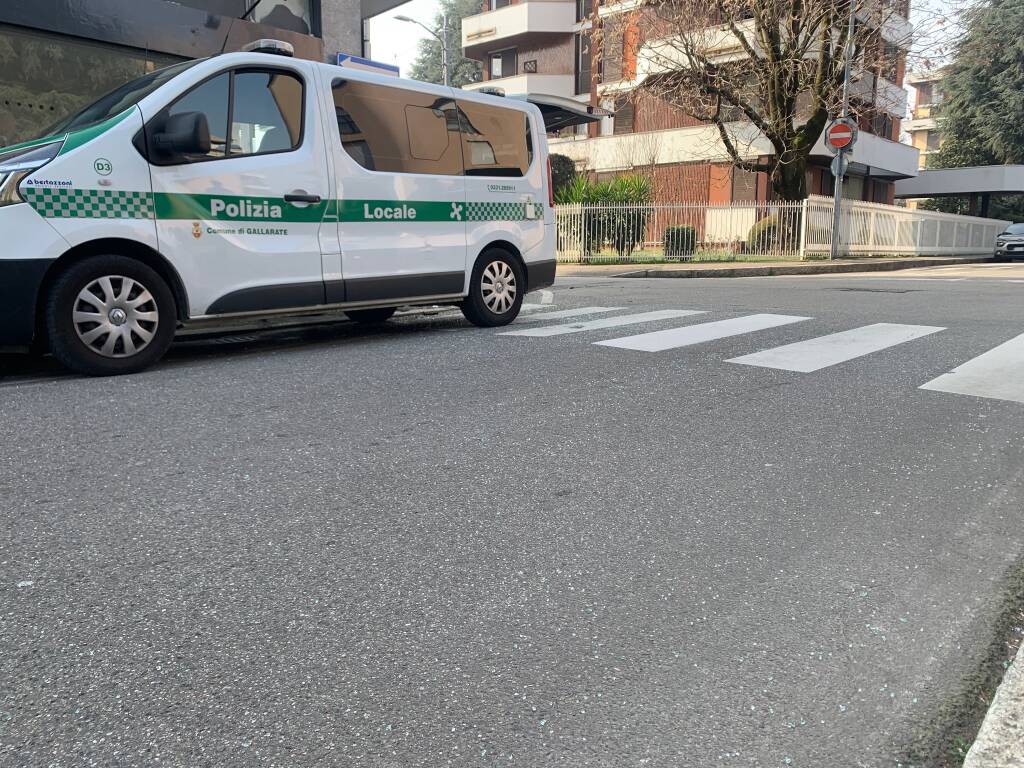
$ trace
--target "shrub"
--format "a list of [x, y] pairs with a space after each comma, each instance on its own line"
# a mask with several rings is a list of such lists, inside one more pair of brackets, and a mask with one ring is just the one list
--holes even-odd
[[[583, 205], [581, 240], [584, 260], [588, 260], [591, 254], [609, 245], [615, 250], [620, 258], [629, 257], [643, 240], [647, 225], [648, 211], [643, 206], [651, 201], [652, 189], [650, 180], [642, 176], [621, 176], [608, 181], [595, 182], [584, 176], [577, 176], [556, 192], [556, 203]], [[619, 205], [636, 207], [615, 208]]]
[[575, 164], [569, 157], [559, 154], [550, 154], [552, 181], [552, 186], [556, 196], [564, 188], [579, 178], [576, 169]]
[[776, 245], [779, 234], [779, 224], [777, 218], [773, 213], [757, 221], [750, 229], [747, 239], [747, 250], [753, 252], [769, 250]]
[[697, 235], [695, 228], [691, 226], [673, 226], [666, 228], [664, 235], [664, 254], [667, 259], [691, 258], [695, 251]]

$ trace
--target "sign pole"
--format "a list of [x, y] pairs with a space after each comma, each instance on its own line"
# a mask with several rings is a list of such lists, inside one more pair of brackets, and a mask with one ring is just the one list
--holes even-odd
[[[853, 143], [838, 148], [838, 173], [835, 177], [834, 210], [830, 258], [834, 261], [839, 255], [841, 236], [841, 219], [842, 189], [846, 170], [845, 155]], [[855, 15], [856, 0], [850, 0], [850, 14], [848, 24], [848, 35], [842, 97], [842, 115], [844, 120], [849, 120], [849, 88], [851, 76], [851, 68], [854, 49]]]

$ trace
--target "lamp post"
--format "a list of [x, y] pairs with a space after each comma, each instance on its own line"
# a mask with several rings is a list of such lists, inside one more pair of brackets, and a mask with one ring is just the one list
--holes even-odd
[[416, 24], [421, 27], [434, 37], [440, 42], [442, 51], [442, 66], [444, 83], [445, 87], [450, 85], [448, 33], [449, 29], [448, 17], [447, 13], [442, 13], [442, 24], [440, 32], [434, 30], [417, 20], [405, 15], [396, 15], [394, 18], [400, 21]]

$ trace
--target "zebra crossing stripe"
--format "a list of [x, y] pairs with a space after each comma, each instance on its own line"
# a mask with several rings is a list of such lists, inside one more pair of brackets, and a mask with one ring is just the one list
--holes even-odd
[[635, 324], [680, 318], [705, 313], [700, 311], [686, 310], [657, 310], [642, 313], [612, 317], [598, 318], [594, 320], [540, 327], [534, 327], [504, 332], [498, 335], [538, 337], [547, 337]]
[[[534, 313], [518, 317], [516, 322], [528, 322], [567, 319], [575, 317], [605, 313], [624, 309], [621, 307], [607, 307], [593, 306], [591, 307], [583, 307], [550, 312]], [[537, 305], [538, 308], [546, 308], [541, 305]]]
[[800, 372], [813, 372], [944, 330], [940, 327], [879, 323], [778, 347], [731, 359], [726, 362]]
[[807, 317], [770, 314], [756, 314], [726, 320], [711, 322], [597, 342], [598, 345], [641, 351], [656, 352], [703, 343], [705, 342], [786, 325], [811, 319]]
[[951, 371], [923, 385], [920, 389], [1024, 403], [1024, 333], [955, 368]]

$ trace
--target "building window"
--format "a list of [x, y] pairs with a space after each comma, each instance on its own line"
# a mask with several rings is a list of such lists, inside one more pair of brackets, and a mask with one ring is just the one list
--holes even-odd
[[575, 35], [575, 94], [589, 94], [592, 86], [592, 31], [588, 30]]
[[593, 0], [577, 0], [576, 5], [576, 18], [577, 22], [589, 20], [591, 16], [593, 8]]
[[516, 48], [490, 53], [490, 78], [495, 79], [514, 76], [517, 70], [517, 65]]
[[179, 62], [180, 58], [45, 33], [0, 26], [0, 123], [0, 148], [43, 135], [46, 129], [128, 82], [160, 68]]
[[489, 0], [490, 4], [490, 9], [494, 10], [511, 5], [511, 0]]
[[878, 136], [892, 140], [894, 125], [892, 116], [887, 113], [883, 113], [874, 116], [871, 122], [871, 132]]
[[624, 134], [633, 133], [634, 129], [635, 110], [632, 99], [627, 99], [616, 106], [613, 122], [613, 134]]

